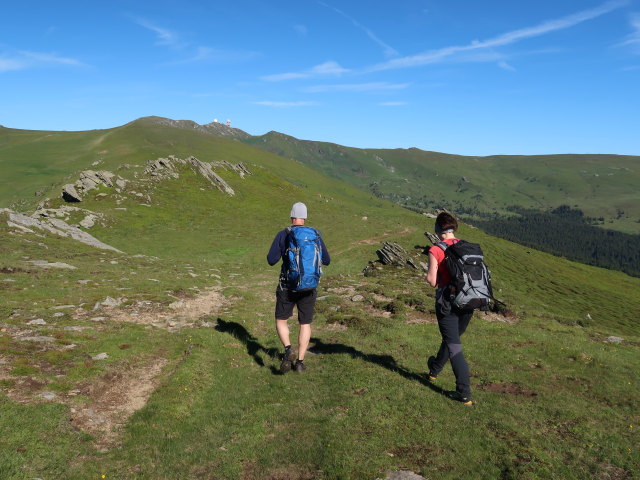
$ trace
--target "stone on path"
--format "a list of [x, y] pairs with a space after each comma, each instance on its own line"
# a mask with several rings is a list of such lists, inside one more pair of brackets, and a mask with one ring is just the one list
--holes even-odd
[[378, 480], [428, 480], [422, 476], [410, 471], [391, 471], [387, 472], [387, 476], [383, 479], [375, 479]]
[[27, 321], [27, 325], [46, 325], [47, 323], [44, 319], [40, 318], [32, 320], [28, 322]]

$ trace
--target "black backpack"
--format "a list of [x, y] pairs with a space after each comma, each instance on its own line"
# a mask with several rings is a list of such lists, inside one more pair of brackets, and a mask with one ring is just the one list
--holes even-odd
[[484, 256], [480, 245], [462, 240], [459, 240], [456, 244], [449, 245], [443, 242], [435, 244], [445, 252], [445, 264], [451, 274], [450, 293], [452, 303], [461, 310], [472, 310], [477, 309], [485, 311], [489, 310], [489, 301], [493, 299], [501, 303], [493, 297], [489, 271], [484, 262]]

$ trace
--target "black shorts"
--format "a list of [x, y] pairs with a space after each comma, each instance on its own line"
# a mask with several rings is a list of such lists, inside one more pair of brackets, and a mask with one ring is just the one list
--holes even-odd
[[295, 292], [278, 287], [276, 291], [276, 296], [275, 319], [280, 320], [289, 319], [293, 314], [294, 305], [298, 307], [298, 320], [300, 324], [310, 324], [313, 319], [314, 310], [317, 293], [316, 289], [300, 292]]

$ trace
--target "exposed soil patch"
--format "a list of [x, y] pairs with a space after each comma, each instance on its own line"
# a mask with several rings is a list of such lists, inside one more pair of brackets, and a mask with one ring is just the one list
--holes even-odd
[[624, 480], [633, 478], [632, 474], [628, 471], [623, 468], [618, 467], [608, 463], [601, 465], [600, 464], [601, 470], [595, 478], [599, 480]]
[[477, 387], [479, 390], [484, 391], [495, 393], [518, 396], [532, 397], [536, 397], [538, 394], [515, 383], [507, 382], [499, 382], [497, 383], [483, 383]]
[[437, 318], [433, 315], [429, 315], [424, 313], [416, 312], [411, 312], [408, 317], [405, 323], [410, 325], [427, 324], [433, 324], [437, 323]]
[[520, 348], [532, 345], [534, 345], [534, 342], [530, 340], [527, 340], [529, 341], [513, 344], [510, 346], [513, 348]]
[[0, 267], [0, 273], [5, 274], [25, 273], [29, 274], [30, 273], [37, 273], [31, 270], [27, 270], [17, 267]]
[[491, 322], [499, 322], [509, 324], [514, 324], [518, 322], [519, 318], [511, 311], [509, 310], [503, 313], [489, 312], [478, 312], [479, 317], [484, 320]]
[[117, 445], [119, 430], [134, 412], [144, 407], [148, 399], [157, 387], [162, 369], [168, 362], [163, 358], [155, 358], [150, 361], [140, 363], [126, 370], [110, 372], [101, 378], [81, 386], [73, 393], [83, 395], [89, 398], [88, 402], [80, 407], [72, 408], [71, 422], [76, 427], [85, 432], [93, 435], [96, 439], [96, 445], [103, 450], [109, 449]]
[[[162, 305], [150, 302], [139, 302], [131, 306], [121, 307], [104, 307], [99, 311], [99, 315], [106, 314], [112, 321], [121, 322], [127, 322], [146, 325], [151, 325], [169, 330], [174, 330], [187, 327], [194, 327], [201, 317], [217, 315], [229, 301], [219, 290], [219, 288], [214, 288], [190, 298], [178, 299], [167, 307]], [[82, 312], [81, 316], [96, 315], [95, 311], [90, 313]]]
[[269, 469], [265, 470], [254, 461], [244, 460], [243, 465], [242, 480], [314, 480], [322, 476], [322, 472], [314, 472], [302, 466], [294, 465], [285, 466], [275, 469]]

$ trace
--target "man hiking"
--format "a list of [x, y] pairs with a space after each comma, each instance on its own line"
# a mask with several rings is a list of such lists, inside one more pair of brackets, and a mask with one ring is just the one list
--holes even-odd
[[[304, 359], [311, 336], [311, 326], [317, 294], [317, 287], [322, 265], [330, 265], [330, 256], [319, 232], [311, 227], [306, 227], [307, 208], [304, 203], [298, 202], [293, 205], [290, 215], [291, 225], [276, 234], [267, 256], [268, 265], [272, 266], [282, 259], [282, 265], [276, 295], [275, 317], [277, 333], [284, 347], [284, 353], [280, 369], [281, 373], [285, 373], [294, 368], [299, 374], [306, 370]], [[298, 309], [298, 321], [300, 326], [297, 353], [290, 343], [288, 320], [293, 314], [294, 305]]]
[[473, 314], [473, 310], [462, 310], [452, 303], [453, 290], [451, 275], [444, 260], [446, 255], [443, 247], [454, 245], [459, 241], [455, 236], [458, 224], [455, 218], [447, 212], [442, 212], [437, 216], [435, 224], [435, 232], [439, 238], [445, 245], [434, 245], [429, 250], [429, 264], [426, 280], [433, 287], [437, 288], [435, 305], [437, 321], [442, 338], [441, 344], [436, 356], [429, 356], [427, 363], [429, 381], [435, 381], [438, 375], [449, 360], [456, 379], [456, 391], [451, 394], [452, 398], [469, 406], [474, 404], [471, 397], [469, 368], [463, 353], [460, 337], [465, 331]]

